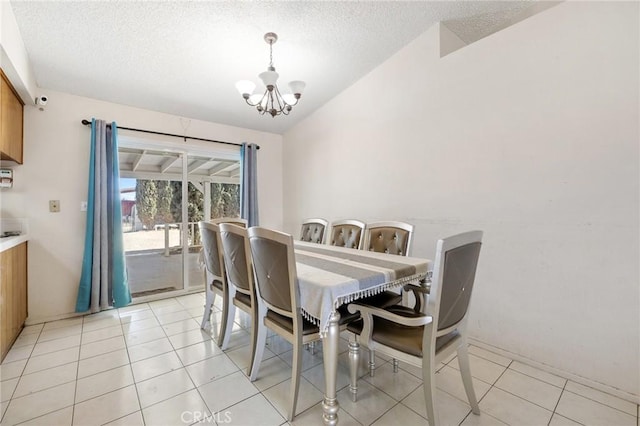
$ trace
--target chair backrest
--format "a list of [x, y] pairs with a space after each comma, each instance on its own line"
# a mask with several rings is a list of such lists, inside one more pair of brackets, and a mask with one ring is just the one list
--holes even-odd
[[364, 241], [364, 235], [365, 223], [357, 220], [341, 220], [332, 222], [328, 242], [329, 245], [358, 249], [362, 248], [362, 245]]
[[224, 278], [223, 258], [221, 249], [220, 230], [218, 225], [204, 221], [200, 221], [198, 224], [201, 236], [204, 255], [205, 266], [210, 273], [219, 278]]
[[317, 218], [311, 218], [303, 221], [301, 229], [301, 233], [300, 240], [303, 241], [316, 243], [323, 244], [326, 230], [328, 223], [325, 219]]
[[219, 225], [224, 261], [229, 284], [233, 285], [245, 294], [253, 294], [253, 274], [251, 262], [251, 255], [248, 236], [247, 229], [230, 223], [223, 223]]
[[427, 313], [434, 318], [434, 324], [438, 335], [445, 334], [456, 328], [466, 318], [473, 288], [482, 240], [483, 231], [471, 231], [439, 240], [437, 244], [431, 288], [427, 306]]
[[408, 256], [410, 252], [413, 232], [413, 225], [407, 223], [395, 221], [382, 221], [367, 224], [365, 231], [365, 242], [364, 249], [370, 251], [393, 254], [397, 255]]
[[268, 308], [279, 314], [293, 318], [298, 314], [299, 298], [299, 291], [297, 285], [297, 277], [292, 235], [259, 227], [250, 227], [248, 233], [257, 289], [257, 292]]
[[246, 219], [231, 217], [222, 217], [224, 218], [219, 218], [210, 220], [209, 222], [211, 223], [218, 224], [227, 223], [246, 228], [248, 223]]

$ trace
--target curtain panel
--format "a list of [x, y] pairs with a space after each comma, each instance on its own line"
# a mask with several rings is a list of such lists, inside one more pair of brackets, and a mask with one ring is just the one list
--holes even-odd
[[241, 154], [241, 218], [248, 220], [248, 227], [254, 226], [258, 226], [259, 222], [258, 207], [257, 184], [257, 153], [258, 147], [254, 144], [243, 143], [240, 150]]
[[81, 276], [75, 312], [95, 312], [112, 307], [124, 307], [132, 301], [127, 279], [123, 243], [121, 201], [120, 201], [117, 127], [115, 122], [108, 124], [104, 121], [93, 119], [91, 129], [91, 145], [89, 171], [87, 215], [84, 253]]

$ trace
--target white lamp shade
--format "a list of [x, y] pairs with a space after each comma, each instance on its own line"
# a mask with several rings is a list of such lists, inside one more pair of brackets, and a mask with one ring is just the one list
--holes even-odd
[[252, 81], [245, 80], [241, 80], [236, 83], [236, 87], [239, 92], [241, 95], [254, 93], [253, 92], [256, 86]]
[[[258, 93], [260, 94], [256, 94], [250, 95], [249, 100], [250, 103], [251, 101], [251, 104], [256, 105], [261, 101], [264, 95], [263, 93]], [[263, 103], [264, 105], [266, 102], [266, 96], [265, 99]]]
[[267, 86], [275, 86], [278, 79], [279, 75], [277, 72], [273, 71], [266, 71], [259, 74], [259, 78], [262, 80], [264, 85]]
[[302, 94], [306, 85], [306, 83], [302, 81], [292, 81], [288, 84], [293, 94]]
[[283, 97], [283, 99], [287, 104], [291, 105], [295, 105], [297, 101], [294, 95], [292, 94], [285, 94], [281, 96]]

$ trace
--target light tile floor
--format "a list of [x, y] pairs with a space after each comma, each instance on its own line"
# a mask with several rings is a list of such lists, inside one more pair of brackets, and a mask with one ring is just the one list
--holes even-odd
[[[0, 367], [0, 413], [3, 425], [174, 425], [195, 424], [278, 425], [287, 424], [285, 418], [291, 374], [291, 345], [273, 334], [269, 337], [258, 380], [251, 383], [244, 374], [249, 361], [249, 318], [241, 311], [237, 315], [229, 349], [223, 353], [215, 343], [217, 336], [215, 329], [201, 331], [199, 327], [204, 301], [203, 294], [194, 294], [71, 319], [26, 327]], [[437, 405], [443, 425], [573, 425], [638, 426], [638, 405], [547, 373], [471, 345], [470, 353], [474, 387], [480, 402], [481, 416], [470, 414], [455, 357], [440, 365], [437, 375]], [[420, 370], [401, 363], [399, 373], [393, 373], [390, 359], [378, 357], [375, 377], [369, 377], [366, 368], [367, 353], [363, 353], [358, 403], [351, 403], [348, 390], [347, 341], [341, 341], [338, 385], [340, 425], [427, 425]], [[320, 425], [324, 383], [321, 347], [313, 354], [305, 350], [296, 425]], [[217, 310], [212, 316], [214, 326], [221, 318]]]

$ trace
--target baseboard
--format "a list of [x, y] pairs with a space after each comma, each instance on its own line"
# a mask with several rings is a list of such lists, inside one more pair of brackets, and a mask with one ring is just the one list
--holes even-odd
[[31, 318], [33, 317], [28, 317], [25, 322], [25, 326], [29, 326], [34, 325], [60, 320], [68, 319], [70, 318], [81, 317], [85, 315], [85, 313], [79, 313], [71, 312], [73, 313], [58, 314], [58, 315], [43, 317]]
[[491, 345], [472, 337], [467, 337], [470, 343], [481, 348], [541, 370], [561, 377], [572, 381], [615, 396], [635, 404], [640, 404], [640, 395], [636, 395], [578, 375], [541, 363], [523, 356]]
[[[197, 288], [192, 288], [184, 290], [178, 290], [170, 293], [163, 293], [135, 298], [129, 306], [164, 299], [183, 296], [204, 291], [204, 288], [199, 287]], [[68, 313], [45, 317], [40, 317], [34, 318], [28, 317], [25, 322], [25, 326], [35, 325], [48, 322], [84, 316], [88, 314], [87, 312], [83, 313], [79, 313], [71, 312], [73, 313]], [[114, 309], [112, 307], [106, 310]]]

